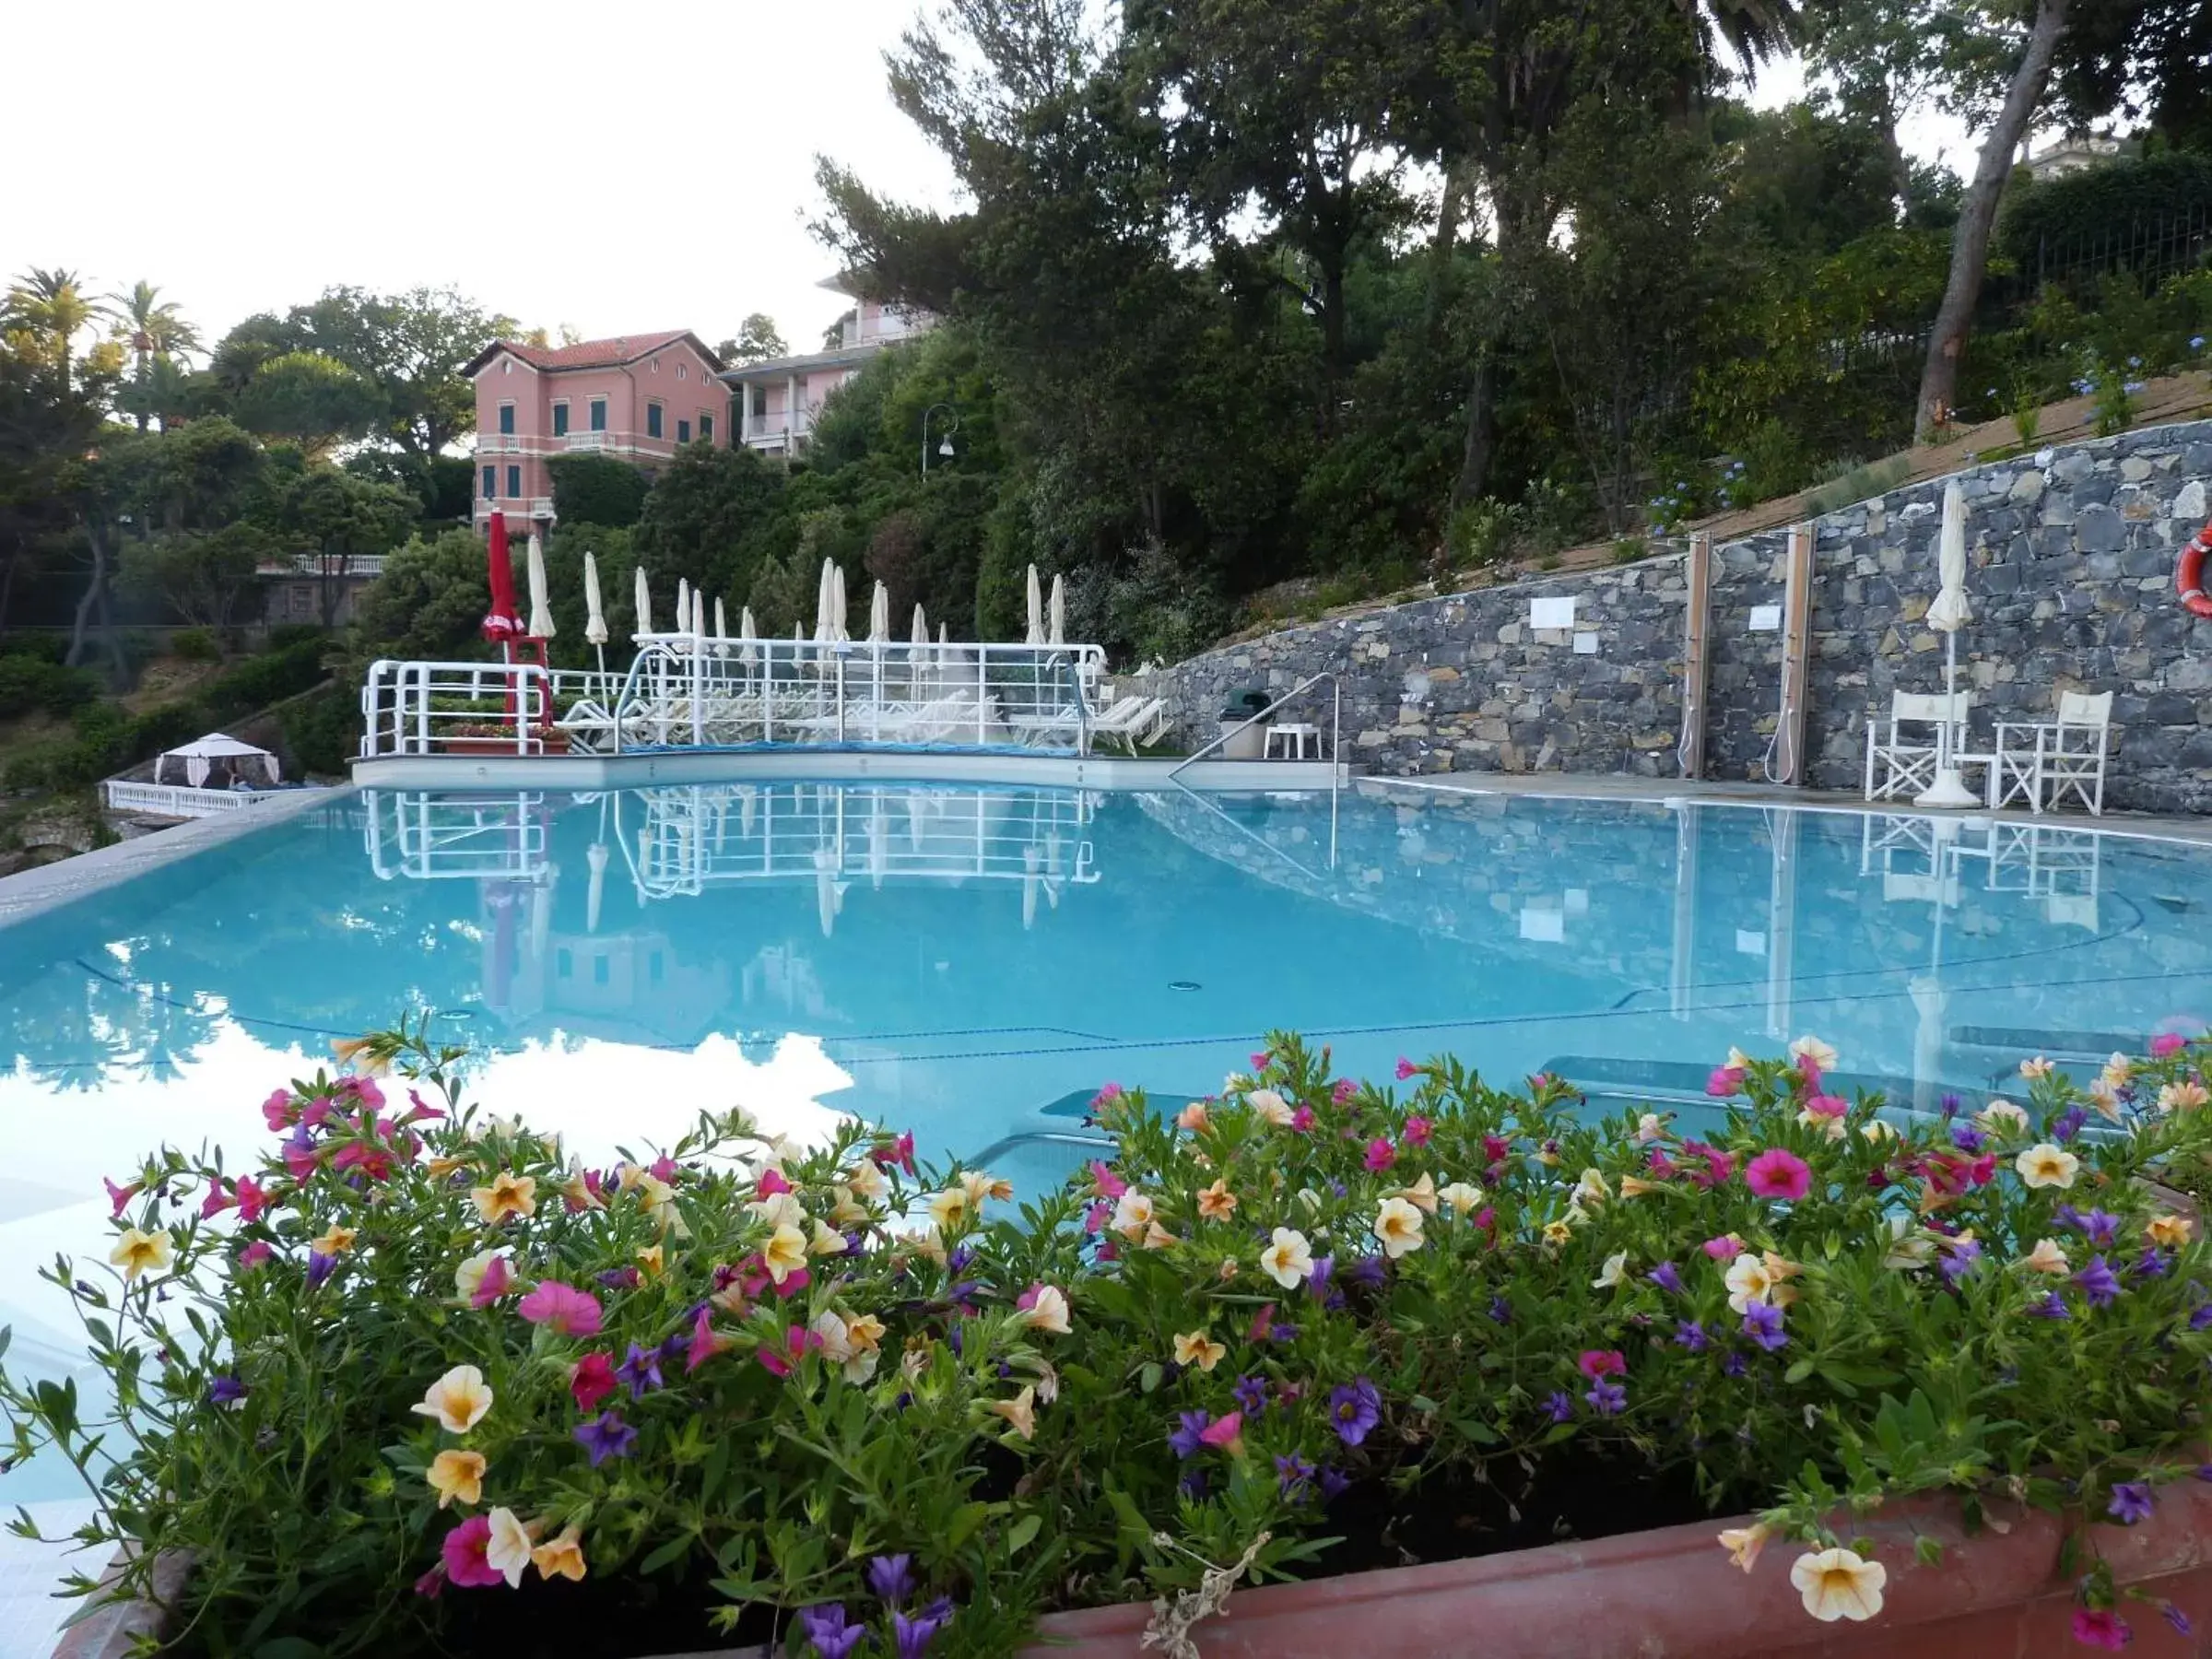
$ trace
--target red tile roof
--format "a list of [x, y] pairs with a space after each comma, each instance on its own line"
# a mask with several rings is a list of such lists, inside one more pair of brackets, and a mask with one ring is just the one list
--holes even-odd
[[553, 371], [614, 367], [629, 363], [679, 341], [688, 340], [717, 372], [722, 361], [689, 330], [674, 330], [628, 335], [548, 347], [510, 340], [494, 341], [463, 367], [463, 374], [472, 375], [502, 349], [540, 370]]

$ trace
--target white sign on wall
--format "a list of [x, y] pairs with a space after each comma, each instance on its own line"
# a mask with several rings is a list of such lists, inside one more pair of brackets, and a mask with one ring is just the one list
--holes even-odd
[[1574, 625], [1576, 600], [1574, 596], [1533, 598], [1530, 602], [1530, 627], [1540, 629], [1571, 629]]
[[1595, 632], [1579, 631], [1572, 635], [1572, 650], [1574, 654], [1599, 654], [1599, 637]]
[[1778, 605], [1763, 605], [1751, 607], [1748, 627], [1750, 631], [1779, 631], [1782, 627], [1782, 606]]
[[1564, 940], [1564, 912], [1555, 909], [1539, 909], [1531, 907], [1523, 909], [1519, 913], [1520, 935], [1524, 940], [1539, 942], [1560, 943]]

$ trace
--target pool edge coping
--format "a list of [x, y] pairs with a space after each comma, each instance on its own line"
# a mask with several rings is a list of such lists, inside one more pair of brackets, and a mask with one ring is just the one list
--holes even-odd
[[49, 864], [0, 877], [0, 932], [269, 825], [289, 820], [313, 809], [344, 803], [358, 794], [355, 785], [344, 784], [284, 792], [249, 808], [184, 821]]

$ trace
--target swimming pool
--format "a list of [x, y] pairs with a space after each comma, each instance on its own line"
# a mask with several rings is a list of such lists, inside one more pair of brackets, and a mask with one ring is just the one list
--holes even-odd
[[1086, 1152], [1082, 1106], [1107, 1079], [1173, 1099], [1208, 1093], [1277, 1027], [1333, 1044], [1343, 1068], [1384, 1077], [1399, 1056], [1452, 1049], [1498, 1077], [1558, 1070], [1607, 1105], [1657, 1098], [1700, 1114], [1704, 1073], [1732, 1043], [1762, 1053], [1809, 1030], [1841, 1051], [1841, 1077], [1928, 1110], [1946, 1089], [1986, 1088], [2031, 1051], [2091, 1060], [2212, 1011], [2211, 850], [2059, 827], [1718, 806], [1547, 801], [1390, 789], [1301, 795], [1112, 794], [917, 784], [785, 782], [565, 794], [361, 792], [0, 931], [0, 1108], [10, 1159], [0, 1177], [0, 1321], [18, 1328], [12, 1364], [62, 1368], [76, 1346], [32, 1277], [35, 1264], [103, 1241], [100, 1183], [161, 1139], [246, 1149], [264, 1135], [257, 1104], [274, 1082], [321, 1063], [329, 1044], [421, 1006], [486, 1053], [475, 1097], [565, 1135], [583, 1156], [677, 1136], [699, 1109], [745, 1103], [771, 1127], [806, 1135], [847, 1111], [913, 1128], [924, 1150], [981, 1159], [1024, 1188], [1053, 1181]]

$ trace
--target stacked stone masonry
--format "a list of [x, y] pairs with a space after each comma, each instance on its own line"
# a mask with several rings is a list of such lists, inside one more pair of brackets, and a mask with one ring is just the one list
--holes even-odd
[[[1279, 695], [1311, 674], [1334, 673], [1340, 691], [1342, 759], [1376, 774], [1553, 771], [1678, 777], [1688, 584], [1682, 554], [1452, 595], [1301, 627], [1217, 650], [1173, 667], [1158, 686], [1192, 747], [1212, 737], [1228, 698], [1251, 688]], [[2212, 420], [2151, 429], [1993, 463], [1959, 474], [1967, 502], [1971, 621], [1959, 637], [1959, 684], [1974, 692], [1977, 735], [1999, 720], [2051, 719], [2060, 690], [2115, 693], [2108, 806], [2166, 813], [2212, 811], [2212, 622], [2194, 618], [2176, 600], [2171, 578], [2178, 551], [2211, 512]], [[1897, 691], [1940, 691], [1943, 640], [1924, 622], [1936, 588], [1935, 545], [1944, 481], [1934, 479], [1833, 512], [1815, 521], [1806, 781], [1822, 788], [1853, 789], [1862, 779], [1865, 720]], [[1713, 562], [1705, 776], [1727, 780], [1759, 779], [1775, 736], [1782, 635], [1750, 630], [1753, 608], [1783, 602], [1785, 534], [1775, 530], [1718, 547]], [[1572, 628], [1533, 628], [1532, 600], [1573, 598]], [[1277, 717], [1330, 722], [1327, 682]]]

